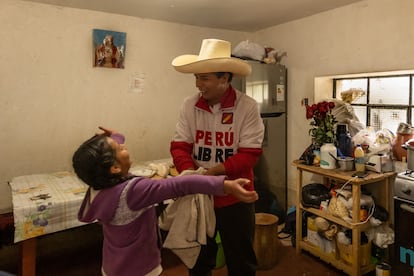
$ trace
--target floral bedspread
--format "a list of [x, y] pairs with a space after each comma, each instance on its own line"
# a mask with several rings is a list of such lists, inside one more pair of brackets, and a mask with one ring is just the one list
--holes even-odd
[[12, 192], [12, 199], [15, 231], [14, 242], [18, 242], [27, 239], [79, 226], [85, 224], [78, 221], [77, 216], [78, 211], [85, 194], [88, 187], [71, 172], [59, 172], [48, 174], [39, 174], [15, 177], [9, 182]]

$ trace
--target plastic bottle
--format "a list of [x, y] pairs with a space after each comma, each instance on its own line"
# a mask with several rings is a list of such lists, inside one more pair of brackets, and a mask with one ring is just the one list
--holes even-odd
[[363, 149], [360, 144], [358, 144], [355, 149], [354, 152], [355, 164], [355, 168], [356, 172], [365, 172], [365, 153]]
[[320, 167], [326, 169], [336, 169], [336, 165], [337, 149], [333, 143], [326, 143], [324, 144], [323, 144], [320, 150], [321, 155], [320, 158]]

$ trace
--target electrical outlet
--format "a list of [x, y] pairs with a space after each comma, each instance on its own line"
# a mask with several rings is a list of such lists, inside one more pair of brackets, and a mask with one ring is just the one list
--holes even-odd
[[301, 101], [301, 105], [303, 106], [307, 106], [308, 104], [309, 99], [307, 98], [303, 98]]

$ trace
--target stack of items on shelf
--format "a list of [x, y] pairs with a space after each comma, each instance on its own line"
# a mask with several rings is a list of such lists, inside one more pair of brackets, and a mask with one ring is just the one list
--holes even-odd
[[[366, 126], [359, 122], [353, 107], [347, 102], [336, 99], [326, 99], [310, 106], [306, 98], [302, 104], [306, 106], [306, 118], [311, 120], [310, 125], [311, 127], [308, 132], [312, 142], [305, 150], [302, 154], [299, 159], [304, 161], [308, 165], [315, 165], [325, 169], [340, 169], [346, 171], [354, 170], [353, 163], [357, 163], [354, 154], [354, 149], [359, 145], [364, 149], [364, 157], [360, 160], [367, 170], [373, 171], [379, 173], [390, 172], [394, 171], [394, 164], [393, 149], [399, 148], [399, 155], [407, 153], [401, 148], [401, 143], [412, 137], [414, 130], [406, 124], [402, 123], [399, 128], [400, 132], [396, 140], [394, 133], [387, 129], [383, 129], [376, 131], [374, 127]], [[356, 91], [348, 91], [352, 94]]]
[[[341, 259], [348, 263], [352, 264], [352, 231], [349, 229], [343, 229], [338, 232], [336, 237], [338, 252]], [[370, 263], [371, 259], [371, 242], [365, 232], [361, 232], [361, 248], [360, 265], [364, 266]]]
[[[306, 240], [315, 246], [324, 253], [331, 254], [335, 255], [335, 237], [338, 227], [336, 224], [332, 224], [327, 220], [321, 217], [314, 215], [307, 217], [307, 231]], [[323, 210], [324, 209], [326, 210], [328, 206], [328, 203], [331, 198], [330, 190], [322, 184], [318, 183], [310, 183], [312, 184], [305, 185], [302, 189], [302, 205], [305, 207], [310, 207]]]
[[333, 258], [335, 255], [335, 236], [338, 230], [338, 226], [321, 217], [313, 215], [307, 218], [307, 241], [309, 242], [318, 248], [323, 252], [327, 254], [332, 254]]
[[[349, 225], [368, 224], [361, 236], [361, 265], [366, 265], [371, 262], [376, 263], [380, 262], [380, 259], [371, 258], [371, 242], [375, 247], [382, 248], [386, 248], [394, 242], [394, 235], [393, 230], [387, 225], [383, 223], [389, 220], [389, 215], [386, 209], [375, 203], [373, 196], [363, 189], [360, 196], [360, 222], [357, 223], [353, 222], [352, 213], [353, 202], [352, 191], [346, 187], [347, 183], [343, 184], [341, 188], [327, 188], [324, 184], [312, 183], [302, 187], [302, 205], [306, 208], [313, 208], [318, 209], [324, 213], [341, 219]], [[315, 214], [307, 217], [307, 228], [306, 241], [310, 243], [326, 254], [331, 254], [337, 258], [341, 259], [345, 262], [352, 264], [352, 230]]]

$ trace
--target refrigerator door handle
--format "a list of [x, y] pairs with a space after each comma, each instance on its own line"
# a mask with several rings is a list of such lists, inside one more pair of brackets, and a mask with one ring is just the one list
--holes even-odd
[[283, 112], [277, 112], [273, 113], [261, 113], [261, 117], [264, 118], [280, 117], [281, 116], [285, 113]]
[[403, 202], [400, 206], [400, 208], [411, 213], [414, 213], [414, 207], [404, 203]]

